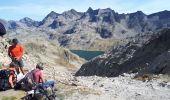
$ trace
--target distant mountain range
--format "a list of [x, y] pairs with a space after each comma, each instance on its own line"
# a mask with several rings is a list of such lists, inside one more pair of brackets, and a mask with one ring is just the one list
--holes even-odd
[[168, 28], [170, 27], [170, 11], [167, 11], [167, 10], [148, 15], [144, 14], [142, 11], [138, 11], [133, 13], [125, 14], [120, 14], [109, 8], [105, 9], [98, 9], [94, 10], [90, 8], [85, 12], [78, 12], [73, 9], [70, 10], [59, 14], [53, 11], [48, 14], [42, 21], [35, 21], [27, 17], [22, 19], [18, 21], [2, 21], [7, 24], [6, 25], [9, 33], [8, 36], [19, 34], [34, 34], [39, 33], [40, 35], [44, 35], [54, 42], [58, 43], [62, 46], [66, 47], [70, 49], [93, 50], [107, 50], [113, 46], [114, 45], [120, 45], [128, 43], [131, 39], [132, 38], [144, 33], [151, 33], [157, 31], [161, 29]]

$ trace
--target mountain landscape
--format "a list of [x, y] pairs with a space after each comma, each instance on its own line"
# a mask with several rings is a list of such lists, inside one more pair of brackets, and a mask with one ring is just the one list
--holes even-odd
[[[99, 99], [114, 100], [169, 100], [170, 98], [169, 92], [170, 92], [170, 59], [169, 55], [170, 45], [170, 11], [166, 10], [147, 15], [141, 11], [125, 14], [120, 14], [109, 8], [103, 9], [98, 9], [94, 10], [90, 7], [86, 12], [78, 12], [73, 9], [60, 13], [52, 11], [41, 21], [35, 21], [27, 17], [23, 18], [18, 21], [10, 20], [8, 21], [1, 19], [0, 22], [4, 24], [7, 30], [7, 33], [4, 38], [0, 39], [0, 45], [1, 65], [6, 66], [10, 63], [10, 59], [7, 56], [7, 48], [9, 45], [9, 40], [16, 37], [25, 48], [24, 61], [26, 65], [25, 69], [29, 70], [35, 67], [37, 62], [43, 62], [46, 66], [44, 71], [46, 79], [52, 79], [56, 81], [57, 94], [59, 99], [72, 100], [97, 100]], [[94, 55], [96, 50], [98, 52], [102, 55], [90, 57], [88, 54], [82, 54], [85, 51], [91, 51]], [[80, 49], [82, 57], [77, 56], [76, 54], [80, 53]], [[88, 56], [86, 60], [85, 60], [84, 56]]]
[[120, 45], [128, 43], [128, 41], [132, 39], [130, 38], [145, 33], [149, 33], [157, 31], [161, 29], [168, 28], [170, 27], [169, 20], [170, 22], [170, 11], [165, 10], [160, 12], [148, 15], [144, 14], [142, 11], [138, 11], [133, 13], [125, 14], [120, 14], [109, 8], [103, 9], [98, 9], [94, 10], [90, 8], [85, 12], [77, 12], [76, 10], [72, 9], [68, 11], [64, 12], [60, 14], [53, 11], [48, 14], [42, 21], [35, 21], [27, 17], [24, 18], [18, 21], [3, 21], [5, 22], [8, 29], [9, 33], [18, 34], [34, 34], [41, 33], [41, 35], [45, 35], [46, 36], [50, 39], [57, 43], [61, 46], [71, 49], [83, 50], [104, 51], [108, 50], [109, 49], [114, 45]]

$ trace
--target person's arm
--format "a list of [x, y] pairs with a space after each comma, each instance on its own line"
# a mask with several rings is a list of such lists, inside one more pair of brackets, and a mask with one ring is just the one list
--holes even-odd
[[14, 87], [13, 80], [12, 82], [13, 77], [14, 76], [10, 75], [8, 80], [10, 84], [11, 88], [15, 88]]
[[21, 54], [19, 57], [16, 58], [19, 60], [21, 60], [23, 55], [23, 48], [24, 47], [20, 46], [20, 50]]
[[9, 47], [8, 50], [8, 55], [12, 60], [11, 51], [11, 47]]
[[15, 73], [13, 73], [15, 72], [11, 70], [15, 70], [13, 68], [9, 68], [10, 72], [10, 74], [8, 80], [10, 84], [11, 88], [14, 88], [13, 79]]
[[0, 68], [0, 70], [7, 70], [7, 68]]
[[24, 50], [22, 46], [20, 47], [21, 51], [21, 56], [23, 56], [23, 54]]

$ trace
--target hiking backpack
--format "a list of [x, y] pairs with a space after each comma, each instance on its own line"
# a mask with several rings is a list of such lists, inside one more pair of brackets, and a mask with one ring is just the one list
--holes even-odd
[[14, 73], [13, 81], [15, 84], [16, 78], [15, 71], [13, 70], [0, 70], [0, 89], [2, 90], [6, 90], [9, 86], [8, 78], [9, 78], [11, 72]]

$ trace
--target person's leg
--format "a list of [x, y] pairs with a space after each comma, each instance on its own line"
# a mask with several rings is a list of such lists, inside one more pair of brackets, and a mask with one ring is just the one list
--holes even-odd
[[18, 75], [20, 72], [20, 70], [18, 61], [15, 60], [11, 61], [15, 64], [15, 68]]
[[54, 87], [55, 82], [52, 80], [48, 80], [44, 82], [43, 85], [45, 87]]
[[11, 88], [14, 88], [13, 80], [11, 79], [13, 79], [12, 75], [10, 75], [8, 80], [10, 84]]
[[20, 70], [21, 71], [24, 76], [25, 74], [25, 73], [23, 69], [24, 65], [22, 60], [20, 61], [18, 61], [18, 63]]
[[25, 75], [25, 73], [22, 66], [21, 68], [20, 66], [20, 69], [23, 75]]
[[17, 67], [15, 67], [17, 74], [21, 73], [20, 72], [20, 69], [18, 65]]

